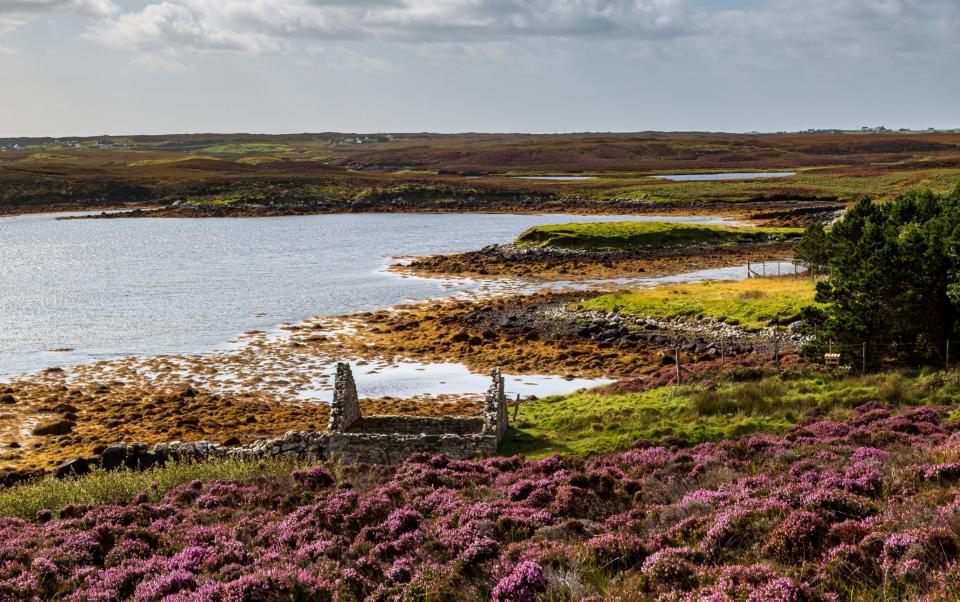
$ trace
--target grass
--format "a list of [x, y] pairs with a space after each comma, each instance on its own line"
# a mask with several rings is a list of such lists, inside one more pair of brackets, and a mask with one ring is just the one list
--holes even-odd
[[800, 236], [803, 230], [794, 228], [757, 228], [658, 222], [626, 222], [578, 223], [535, 226], [525, 231], [514, 241], [518, 246], [527, 247], [600, 250], [636, 249], [704, 243], [722, 243], [745, 242], [774, 239], [783, 240]]
[[163, 165], [168, 165], [198, 160], [220, 161], [219, 159], [212, 157], [189, 155], [181, 157], [158, 159], [145, 159], [132, 162], [127, 164], [128, 167], [143, 167]]
[[9, 515], [32, 519], [40, 509], [48, 509], [55, 512], [69, 504], [95, 504], [128, 501], [141, 492], [146, 492], [154, 499], [158, 499], [178, 485], [195, 480], [203, 482], [216, 480], [241, 481], [260, 475], [287, 476], [295, 469], [311, 466], [317, 462], [284, 459], [261, 461], [230, 459], [196, 463], [192, 462], [173, 463], [143, 471], [109, 471], [97, 470], [85, 476], [60, 480], [49, 477], [0, 491], [0, 516]]
[[217, 154], [235, 154], [258, 153], [279, 153], [292, 151], [293, 147], [283, 144], [261, 143], [236, 143], [234, 144], [221, 144], [208, 146], [199, 150], [203, 152]]
[[759, 329], [780, 323], [787, 323], [794, 320], [802, 308], [813, 303], [815, 287], [810, 279], [786, 277], [782, 278], [761, 278], [730, 282], [707, 282], [660, 287], [607, 294], [587, 300], [581, 304], [585, 310], [612, 311], [643, 317], [672, 318], [689, 316], [699, 318], [708, 317], [743, 326], [748, 329]]
[[776, 434], [786, 432], [809, 408], [820, 407], [841, 418], [849, 414], [849, 409], [868, 401], [877, 400], [897, 405], [954, 404], [960, 389], [960, 374], [889, 372], [875, 375], [838, 377], [808, 376], [788, 378], [772, 377], [753, 382], [727, 383], [708, 389], [697, 386], [664, 387], [639, 393], [609, 394], [582, 391], [568, 395], [548, 397], [521, 405], [518, 420], [512, 424], [501, 444], [500, 452], [506, 455], [518, 454], [539, 457], [555, 454], [596, 454], [628, 449], [636, 439], [647, 439], [656, 444], [667, 444], [681, 440], [692, 444], [731, 438], [760, 432]]
[[[809, 408], [821, 407], [838, 420], [849, 416], [851, 408], [874, 399], [895, 405], [955, 405], [960, 391], [960, 372], [890, 372], [866, 376], [793, 375], [748, 382], [727, 382], [710, 389], [691, 385], [660, 388], [638, 393], [604, 394], [587, 391], [541, 399], [521, 405], [518, 420], [512, 423], [498, 451], [505, 455], [522, 454], [533, 457], [561, 454], [591, 455], [627, 449], [640, 437], [657, 444], [696, 443], [726, 439], [760, 432], [777, 434], [787, 431]], [[282, 459], [258, 461], [233, 459], [191, 463], [175, 463], [142, 471], [96, 471], [83, 477], [60, 480], [50, 477], [0, 491], [0, 515], [33, 518], [40, 509], [58, 511], [68, 504], [96, 504], [127, 501], [144, 492], [156, 500], [178, 485], [195, 480], [203, 482], [218, 480], [240, 482], [261, 476], [287, 477], [293, 470], [315, 465], [315, 461]], [[332, 469], [340, 478], [343, 468], [337, 464]], [[949, 418], [960, 419], [960, 407]]]

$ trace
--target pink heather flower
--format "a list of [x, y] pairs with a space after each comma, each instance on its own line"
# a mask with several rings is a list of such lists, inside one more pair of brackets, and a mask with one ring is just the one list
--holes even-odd
[[693, 582], [696, 571], [694, 566], [688, 559], [691, 555], [691, 549], [683, 547], [681, 548], [665, 548], [656, 552], [647, 558], [643, 563], [641, 571], [654, 585], [665, 586], [687, 589]]
[[320, 466], [315, 466], [304, 471], [294, 470], [291, 476], [296, 480], [309, 487], [318, 488], [324, 488], [333, 485], [335, 481], [334, 477], [326, 470]]
[[412, 531], [418, 527], [423, 519], [423, 516], [418, 512], [405, 508], [399, 508], [390, 513], [385, 523], [385, 525], [389, 532], [395, 536]]
[[536, 594], [545, 590], [547, 582], [540, 565], [531, 561], [524, 561], [515, 567], [512, 572], [501, 580], [494, 588], [492, 594], [493, 600], [507, 602], [527, 602], [532, 601]]
[[762, 586], [750, 594], [747, 598], [747, 602], [815, 602], [819, 599], [807, 585], [802, 583], [798, 583], [792, 579], [788, 578], [778, 578]]

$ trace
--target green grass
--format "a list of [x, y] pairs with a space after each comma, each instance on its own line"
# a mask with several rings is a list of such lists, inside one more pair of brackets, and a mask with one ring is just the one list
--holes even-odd
[[788, 323], [796, 318], [803, 307], [813, 303], [815, 288], [812, 280], [801, 278], [786, 277], [782, 278], [762, 278], [731, 282], [708, 282], [667, 286], [608, 294], [590, 299], [580, 304], [585, 310], [612, 311], [641, 317], [670, 318], [689, 316], [699, 318], [708, 317], [743, 326], [748, 329], [758, 329], [781, 323]]
[[849, 409], [871, 400], [878, 400], [894, 404], [953, 404], [960, 391], [960, 373], [913, 374], [891, 372], [877, 375], [837, 377], [806, 376], [789, 378], [773, 377], [754, 382], [722, 384], [711, 390], [695, 386], [665, 387], [639, 393], [607, 394], [583, 391], [568, 395], [548, 397], [521, 405], [518, 420], [512, 424], [500, 446], [500, 454], [521, 454], [538, 457], [554, 454], [596, 454], [628, 449], [636, 439], [645, 438], [659, 445], [678, 439], [691, 443], [714, 441], [760, 432], [777, 434], [785, 432], [810, 408], [823, 407], [838, 417], [849, 415]]
[[[905, 190], [920, 185], [929, 186], [936, 191], [947, 192], [960, 180], [960, 170], [953, 168], [905, 169], [881, 174], [861, 175], [848, 174], [826, 167], [814, 169], [796, 168], [783, 169], [798, 172], [796, 176], [779, 179], [675, 182], [641, 178], [613, 187], [598, 187], [590, 196], [601, 199], [642, 199], [654, 202], [701, 202], [706, 201], [736, 203], [775, 196], [787, 200], [791, 198], [803, 199], [817, 198], [826, 200], [835, 198], [844, 201], [852, 201], [866, 195], [879, 199], [892, 199]], [[701, 173], [712, 170], [696, 170]], [[616, 184], [615, 179], [607, 182]]]
[[282, 144], [258, 143], [245, 143], [243, 144], [223, 144], [204, 147], [200, 152], [219, 154], [236, 154], [259, 153], [276, 153], [289, 152], [294, 149], [290, 146]]
[[143, 471], [109, 471], [97, 470], [83, 477], [60, 480], [50, 477], [0, 491], [0, 516], [7, 515], [33, 518], [40, 509], [58, 511], [66, 505], [75, 503], [96, 504], [130, 500], [139, 493], [146, 492], [154, 499], [158, 499], [178, 485], [195, 480], [206, 482], [214, 480], [241, 481], [260, 475], [287, 476], [295, 469], [314, 465], [318, 462], [287, 460], [289, 459], [261, 461], [232, 459], [194, 463], [173, 463]]
[[800, 236], [803, 230], [794, 228], [760, 228], [720, 226], [658, 222], [608, 222], [604, 223], [578, 223], [536, 226], [525, 231], [516, 239], [515, 244], [524, 247], [555, 248], [599, 250], [635, 249], [703, 243], [723, 243], [746, 242], [774, 239], [783, 240]]

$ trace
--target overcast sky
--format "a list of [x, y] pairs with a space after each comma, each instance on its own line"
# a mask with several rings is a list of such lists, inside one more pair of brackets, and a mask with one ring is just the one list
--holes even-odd
[[960, 127], [960, 0], [50, 0], [0, 0], [0, 136], [199, 132], [408, 131], [521, 131], [532, 132], [665, 130], [768, 131], [876, 125], [891, 127]]

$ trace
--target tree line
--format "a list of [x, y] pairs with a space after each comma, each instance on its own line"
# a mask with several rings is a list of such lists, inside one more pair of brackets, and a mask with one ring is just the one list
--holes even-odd
[[808, 226], [795, 251], [795, 257], [825, 277], [817, 283], [816, 301], [824, 306], [807, 308], [803, 313], [808, 325], [819, 334], [816, 352], [822, 352], [828, 341], [853, 350], [863, 343], [886, 349], [885, 357], [875, 354], [868, 360], [874, 366], [884, 358], [922, 362], [942, 359], [951, 338], [957, 341], [956, 352], [960, 360], [960, 192], [960, 184], [951, 193], [940, 194], [927, 190], [911, 191], [886, 204], [865, 198], [852, 206], [839, 221], [827, 228], [820, 224]]

